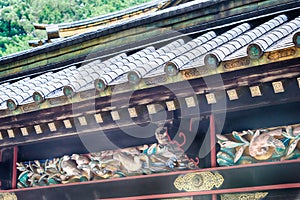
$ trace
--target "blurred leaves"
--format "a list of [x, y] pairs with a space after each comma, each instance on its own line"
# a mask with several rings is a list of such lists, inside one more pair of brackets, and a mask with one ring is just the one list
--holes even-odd
[[70, 22], [84, 19], [120, 10], [140, 4], [149, 1], [149, 0], [89, 0], [53, 0], [49, 1], [41, 0], [0, 0], [0, 56], [4, 56], [13, 53], [24, 50], [29, 49], [28, 40], [36, 39], [42, 39], [46, 38], [45, 32], [34, 30], [33, 23], [48, 24], [55, 24], [65, 22]]

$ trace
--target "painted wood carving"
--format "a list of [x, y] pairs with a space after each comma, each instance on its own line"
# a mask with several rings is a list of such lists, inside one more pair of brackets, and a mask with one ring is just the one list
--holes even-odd
[[269, 161], [277, 161], [294, 159], [298, 159], [300, 156], [300, 124], [295, 126], [289, 126], [281, 128], [273, 128], [261, 130], [251, 131], [251, 130], [239, 132], [234, 131], [230, 134], [222, 135], [217, 135], [218, 142], [221, 147], [217, 155], [217, 161], [220, 166], [229, 166], [241, 164], [245, 164], [262, 162]]
[[229, 194], [223, 194], [219, 196], [221, 196], [221, 200], [230, 200], [234, 199], [239, 200], [260, 200], [265, 198], [266, 196], [267, 198], [268, 192], [257, 192], [255, 193], [245, 193]]
[[17, 163], [17, 169], [19, 170], [20, 174], [18, 178], [18, 187], [21, 188], [50, 185], [55, 184], [64, 184], [68, 183], [121, 177], [125, 177], [135, 175], [143, 175], [161, 172], [167, 172], [188, 169], [197, 169], [197, 163], [187, 157], [187, 156], [176, 141], [171, 141], [166, 128], [158, 128], [155, 133], [157, 143], [152, 144], [116, 150], [110, 150], [86, 154], [81, 154], [65, 155], [62, 157], [49, 159], [42, 161], [37, 160], [33, 161]]
[[0, 193], [0, 199], [3, 200], [17, 200], [17, 198], [16, 194], [12, 193]]

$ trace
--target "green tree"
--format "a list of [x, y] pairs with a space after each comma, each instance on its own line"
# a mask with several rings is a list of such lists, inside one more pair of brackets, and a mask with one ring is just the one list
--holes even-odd
[[29, 49], [28, 41], [34, 39], [41, 39], [46, 38], [45, 32], [34, 30], [33, 23], [53, 24], [76, 21], [120, 10], [146, 2], [151, 0], [117, 0], [113, 1], [107, 0], [70, 0], [66, 1], [62, 0], [53, 0], [49, 1], [41, 0], [0, 0], [0, 56], [4, 56], [13, 53], [24, 50]]

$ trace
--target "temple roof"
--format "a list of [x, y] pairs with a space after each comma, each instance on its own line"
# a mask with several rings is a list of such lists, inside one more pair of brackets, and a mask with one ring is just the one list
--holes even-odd
[[[51, 25], [43, 25], [35, 24], [35, 28], [43, 29], [57, 27], [58, 31], [64, 31], [64, 29], [73, 29], [77, 27], [83, 27], [81, 31], [66, 36], [72, 36], [62, 39], [56, 39], [53, 43], [49, 43], [45, 45], [8, 55], [0, 58], [0, 64], [5, 64], [12, 61], [16, 58], [26, 58], [30, 57], [55, 50], [61, 48], [74, 45], [74, 44], [83, 42], [97, 38], [104, 35], [108, 35], [131, 28], [149, 24], [159, 20], [166, 19], [175, 16], [179, 14], [184, 13], [188, 10], [189, 11], [195, 10], [216, 4], [215, 0], [197, 0], [179, 5], [176, 5], [186, 1], [178, 1], [177, 0], [175, 4], [172, 0], [158, 1], [154, 0], [154, 1], [145, 4], [140, 7], [136, 7], [106, 15], [85, 20], [82, 20], [71, 23], [67, 23]], [[142, 14], [137, 14], [137, 16], [133, 16], [123, 19], [115, 19], [115, 17], [127, 15], [132, 12], [135, 13], [139, 13], [144, 9], [148, 9], [148, 7], [158, 7], [152, 12], [142, 12]], [[106, 21], [106, 17], [109, 22], [100, 27], [96, 25], [92, 30], [89, 30], [89, 26], [94, 23], [101, 23], [102, 21]], [[224, 0], [218, 0], [221, 2]]]
[[[63, 38], [86, 32], [94, 31], [98, 29], [102, 28], [106, 26], [135, 19], [135, 18], [149, 14], [164, 9], [178, 5], [188, 1], [178, 0], [180, 1], [168, 0], [153, 0], [130, 8], [94, 17], [73, 22], [64, 23], [56, 24], [33, 24], [36, 29], [46, 30], [48, 34], [48, 39], [57, 38]], [[57, 33], [54, 35], [50, 34]]]
[[[141, 49], [136, 52], [132, 53], [132, 51], [121, 53], [106, 59], [93, 59], [85, 62], [87, 64], [66, 66], [61, 69], [47, 72], [37, 76], [35, 75], [24, 78], [15, 82], [5, 82], [0, 85], [1, 90], [0, 95], [1, 109], [6, 109], [15, 110], [17, 106], [35, 102], [40, 104], [45, 100], [65, 95], [71, 99], [77, 93], [84, 91], [95, 89], [99, 91], [100, 93], [114, 86], [117, 92], [117, 87], [127, 85], [127, 90], [141, 89], [154, 86], [147, 84], [147, 79], [158, 77], [164, 75], [171, 78], [177, 76], [177, 80], [167, 80], [164, 82], [173, 82], [185, 80], [185, 78], [179, 77], [179, 72], [194, 68], [206, 68], [211, 72], [200, 76], [205, 76], [217, 73], [221, 73], [231, 70], [223, 66], [219, 68], [220, 64], [236, 59], [247, 58], [252, 61], [260, 59], [265, 52], [276, 51], [290, 47], [294, 47], [293, 38], [294, 34], [300, 30], [300, 17], [293, 18], [282, 14], [267, 20], [263, 23], [253, 25], [253, 22], [247, 22], [236, 25], [227, 30], [218, 28], [207, 32], [195, 38], [182, 36], [177, 39], [169, 41], [160, 47], [150, 46]], [[249, 63], [239, 67], [252, 67], [253, 63]], [[110, 91], [99, 95], [111, 95], [111, 89]]]

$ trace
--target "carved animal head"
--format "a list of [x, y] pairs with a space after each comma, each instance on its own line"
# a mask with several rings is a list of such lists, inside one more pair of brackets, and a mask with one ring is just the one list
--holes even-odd
[[159, 144], [165, 145], [165, 144], [169, 143], [169, 139], [167, 131], [167, 128], [163, 127], [159, 127], [161, 128], [156, 129], [155, 134], [157, 140]]
[[283, 143], [279, 140], [267, 133], [263, 133], [259, 135], [258, 134], [253, 137], [250, 143], [249, 150], [250, 155], [253, 157], [254, 157], [259, 160], [265, 160], [271, 157], [275, 149], [284, 149], [285, 147]]

